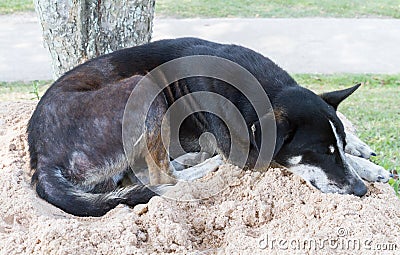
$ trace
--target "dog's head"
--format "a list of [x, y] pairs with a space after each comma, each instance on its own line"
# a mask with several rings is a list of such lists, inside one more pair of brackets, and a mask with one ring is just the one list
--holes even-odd
[[[359, 196], [363, 196], [367, 191], [365, 184], [354, 170], [346, 161], [344, 150], [346, 144], [344, 128], [336, 113], [337, 108], [340, 103], [357, 89], [359, 85], [347, 89], [323, 94], [319, 96], [307, 89], [300, 87], [296, 87], [285, 90], [278, 95], [274, 109], [277, 126], [277, 135], [274, 156], [274, 161], [286, 167], [292, 172], [300, 176], [308, 182], [323, 192], [330, 193], [353, 194]], [[259, 133], [260, 128], [259, 123], [256, 123], [255, 139], [259, 147], [261, 142]], [[261, 118], [260, 122], [267, 121]]]

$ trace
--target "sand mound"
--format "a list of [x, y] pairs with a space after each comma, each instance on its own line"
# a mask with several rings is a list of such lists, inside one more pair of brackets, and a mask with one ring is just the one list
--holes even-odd
[[139, 205], [134, 208], [119, 206], [101, 218], [80, 218], [69, 215], [39, 199], [29, 184], [30, 175], [25, 132], [26, 124], [34, 107], [34, 103], [0, 103], [0, 184], [0, 254], [143, 254], [154, 253], [207, 254], [271, 254], [275, 253], [320, 254], [379, 253], [383, 251], [389, 255], [400, 251], [400, 202], [388, 184], [369, 184], [369, 194], [362, 198], [347, 195], [323, 194], [306, 184], [299, 178], [279, 169], [271, 169], [264, 173], [244, 171], [230, 165], [225, 165], [216, 172], [192, 184], [179, 184], [172, 193], [185, 198], [196, 198], [200, 194], [199, 187], [212, 188], [209, 184], [213, 183], [214, 187], [228, 186], [217, 195], [209, 199], [189, 202], [179, 202], [155, 196], [147, 205]]

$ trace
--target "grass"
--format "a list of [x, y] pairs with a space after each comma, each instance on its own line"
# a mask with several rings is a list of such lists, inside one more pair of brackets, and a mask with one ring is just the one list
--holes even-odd
[[0, 101], [13, 101], [34, 100], [38, 100], [44, 93], [51, 83], [51, 81], [33, 81], [31, 82], [0, 82]]
[[342, 18], [369, 17], [383, 17], [400, 18], [400, 0], [383, 0], [381, 1], [373, 0], [286, 0], [282, 1], [278, 0], [179, 0], [156, 0], [156, 15], [163, 17], [185, 18], [202, 17], [239, 17], [252, 18], [256, 17], [269, 18], [280, 18], [291, 17], [295, 18], [302, 17], [338, 17]]
[[9, 14], [17, 12], [32, 11], [34, 10], [34, 5], [33, 0], [0, 0], [0, 14]]
[[[389, 170], [396, 170], [400, 172], [400, 131], [399, 127], [400, 121], [400, 106], [399, 102], [400, 94], [400, 75], [361, 75], [347, 74], [325, 75], [303, 74], [295, 74], [294, 77], [300, 84], [318, 93], [346, 88], [361, 82], [363, 85], [352, 95], [339, 106], [339, 110], [347, 116], [357, 127], [360, 138], [368, 144], [379, 154], [371, 160], [384, 167]], [[49, 86], [52, 81], [36, 81], [27, 83], [19, 82], [0, 82], [0, 101], [35, 100], [42, 95]], [[390, 184], [396, 189], [400, 184], [400, 180], [395, 181], [391, 180]]]
[[[186, 18], [199, 17], [241, 17], [252, 18], [256, 17], [271, 18], [278, 17], [282, 18], [287, 17], [345, 17], [349, 18], [362, 17], [383, 17], [400, 18], [400, 0], [384, 0], [380, 1], [376, 0], [310, 0], [243, 0], [156, 0], [156, 15], [162, 17]], [[30, 11], [34, 10], [33, 0], [0, 0], [0, 14], [8, 14], [17, 12]]]

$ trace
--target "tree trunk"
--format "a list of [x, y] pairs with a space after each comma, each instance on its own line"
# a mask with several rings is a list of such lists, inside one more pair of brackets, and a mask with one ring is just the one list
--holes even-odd
[[52, 58], [53, 76], [57, 78], [67, 71], [91, 58], [123, 48], [142, 44], [150, 41], [152, 29], [152, 22], [154, 14], [154, 6], [155, 0], [42, 0], [34, 0], [36, 10], [42, 27], [44, 42], [50, 53]]

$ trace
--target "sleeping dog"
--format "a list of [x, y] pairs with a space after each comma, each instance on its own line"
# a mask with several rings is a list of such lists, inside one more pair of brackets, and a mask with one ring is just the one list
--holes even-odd
[[[47, 91], [38, 104], [29, 122], [28, 135], [31, 168], [35, 170], [32, 180], [40, 197], [69, 213], [80, 216], [101, 216], [120, 203], [132, 206], [146, 202], [153, 196], [165, 190], [178, 179], [193, 180], [217, 168], [225, 160], [240, 166], [234, 157], [230, 157], [231, 145], [235, 142], [240, 155], [247, 155], [242, 167], [264, 169], [271, 163], [263, 159], [262, 146], [266, 147], [274, 162], [286, 167], [323, 192], [332, 192], [362, 196], [368, 191], [361, 177], [369, 181], [388, 181], [388, 172], [365, 159], [375, 153], [354, 135], [347, 133], [336, 112], [338, 105], [360, 86], [318, 95], [300, 86], [283, 70], [267, 58], [249, 49], [240, 46], [220, 44], [195, 38], [169, 39], [121, 50], [96, 58], [76, 67], [57, 80]], [[151, 97], [146, 88], [159, 84], [160, 80], [146, 75], [155, 69], [176, 59], [194, 56], [210, 56], [219, 58], [241, 67], [255, 78], [263, 92], [268, 96], [269, 101], [258, 100], [255, 107], [240, 89], [257, 90], [253, 85], [245, 83], [242, 88], [235, 87], [223, 80], [212, 77], [195, 77], [177, 78], [159, 90], [155, 97]], [[179, 125], [178, 140], [185, 153], [174, 160], [172, 156], [173, 144], [167, 149], [161, 140], [168, 136], [172, 136], [174, 123], [170, 121], [163, 134], [163, 117], [171, 107], [183, 97], [198, 92], [207, 92], [225, 98], [230, 102], [217, 103], [211, 96], [199, 100], [193, 99], [178, 109], [191, 109], [190, 114]], [[149, 179], [149, 188], [134, 180], [127, 186], [122, 184], [135, 167], [148, 167]], [[124, 147], [123, 134], [123, 119], [131, 120], [124, 126], [138, 138], [130, 145], [129, 153]], [[275, 121], [272, 148], [265, 141], [271, 132], [262, 128], [272, 117]], [[234, 113], [235, 108], [243, 118], [243, 129], [227, 128], [238, 124], [228, 120]], [[225, 119], [203, 109], [208, 104], [223, 113]], [[174, 65], [172, 72], [190, 69], [190, 65]], [[229, 65], [218, 65], [210, 69], [227, 71], [229, 77]], [[167, 79], [171, 74], [161, 70], [155, 75]], [[200, 164], [184, 169], [190, 160]], [[135, 98], [127, 107], [131, 94]], [[202, 139], [204, 133], [210, 134], [209, 138]], [[136, 120], [145, 118], [144, 124]], [[261, 113], [256, 111], [257, 106], [262, 109]], [[138, 83], [150, 84], [139, 87]]]

